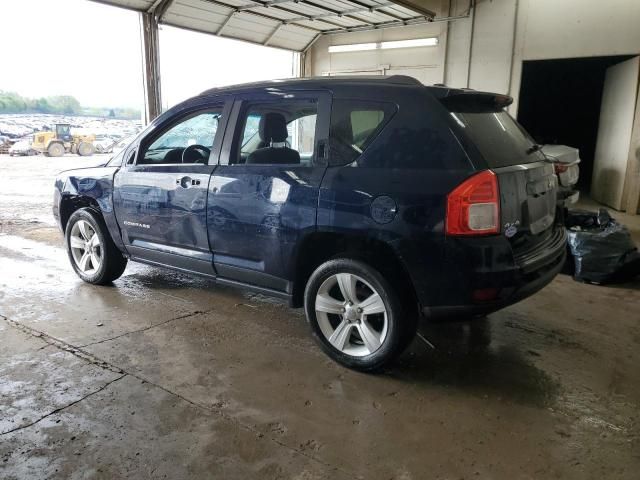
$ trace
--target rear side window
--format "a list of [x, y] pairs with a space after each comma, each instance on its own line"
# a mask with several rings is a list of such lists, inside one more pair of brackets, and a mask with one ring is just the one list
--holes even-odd
[[242, 126], [239, 137], [234, 146], [234, 151], [230, 158], [230, 165], [248, 164], [276, 165], [287, 164], [297, 164], [310, 167], [313, 163], [318, 105], [316, 99], [282, 99], [277, 102], [270, 101], [264, 102], [245, 102], [240, 122]]
[[544, 158], [541, 153], [531, 148], [535, 143], [519, 124], [504, 110], [487, 109], [472, 105], [466, 107], [462, 105], [448, 105], [443, 101], [448, 108], [449, 113], [471, 141], [476, 146], [490, 168], [496, 168], [540, 161]]
[[354, 162], [366, 148], [377, 136], [396, 110], [396, 105], [384, 102], [375, 102], [360, 100], [348, 100], [334, 99], [332, 107], [330, 134], [330, 165], [343, 165]]

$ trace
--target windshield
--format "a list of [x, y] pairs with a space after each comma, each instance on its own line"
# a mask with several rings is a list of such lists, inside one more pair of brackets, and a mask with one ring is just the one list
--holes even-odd
[[490, 168], [494, 168], [534, 162], [544, 160], [544, 156], [536, 150], [535, 143], [518, 123], [505, 110], [493, 111], [485, 111], [474, 109], [450, 108], [449, 113], [456, 122], [464, 131], [478, 149]]
[[111, 158], [105, 166], [120, 166], [122, 163], [123, 158], [125, 149], [123, 149]]

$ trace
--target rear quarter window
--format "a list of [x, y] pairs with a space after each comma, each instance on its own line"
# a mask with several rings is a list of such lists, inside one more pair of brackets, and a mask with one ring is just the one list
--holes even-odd
[[362, 154], [367, 147], [378, 135], [397, 109], [396, 105], [391, 103], [360, 100], [354, 100], [334, 99], [332, 106], [329, 148], [331, 165], [345, 165], [353, 162]]

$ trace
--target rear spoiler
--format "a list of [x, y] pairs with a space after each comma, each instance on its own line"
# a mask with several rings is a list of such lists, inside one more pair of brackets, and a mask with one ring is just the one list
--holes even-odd
[[507, 107], [513, 103], [513, 98], [507, 95], [473, 91], [474, 90], [458, 90], [440, 99], [441, 103], [450, 111], [459, 112], [486, 112], [488, 111], [497, 112]]

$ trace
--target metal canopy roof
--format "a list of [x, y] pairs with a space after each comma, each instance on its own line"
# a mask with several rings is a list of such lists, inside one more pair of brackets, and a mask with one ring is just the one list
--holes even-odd
[[406, 0], [389, 1], [384, 0], [107, 0], [93, 0], [142, 12], [153, 13], [160, 23], [225, 37], [296, 51], [304, 51], [321, 35], [335, 33], [378, 29], [425, 23], [433, 20], [435, 13]]

